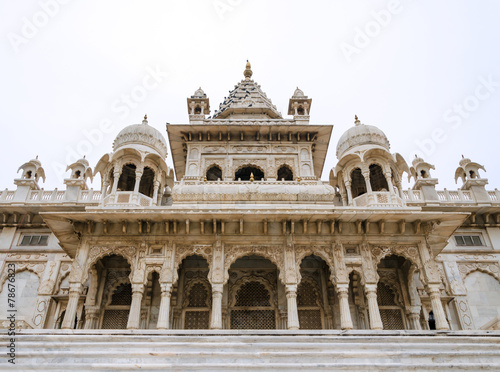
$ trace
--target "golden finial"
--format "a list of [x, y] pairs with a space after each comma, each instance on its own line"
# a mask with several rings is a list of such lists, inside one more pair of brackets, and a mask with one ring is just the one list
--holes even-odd
[[297, 182], [301, 182], [301, 177], [297, 177]]
[[147, 120], [147, 114], [145, 114], [144, 119], [145, 120]]
[[250, 179], [251, 182], [254, 182], [254, 176], [253, 172], [251, 172]]
[[357, 115], [355, 115], [355, 122], [353, 122], [357, 125], [361, 124], [360, 123], [360, 122]]
[[207, 182], [207, 177], [205, 175], [204, 180], [204, 182]]
[[249, 61], [247, 60], [245, 71], [244, 70], [244, 75], [246, 79], [250, 79], [253, 74], [253, 73], [251, 69], [251, 65]]

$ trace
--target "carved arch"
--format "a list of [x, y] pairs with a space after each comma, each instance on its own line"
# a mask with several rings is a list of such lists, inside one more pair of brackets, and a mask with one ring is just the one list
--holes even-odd
[[[45, 267], [45, 262], [25, 262], [21, 263], [17, 262], [7, 261], [6, 265], [14, 263], [16, 265], [15, 270], [15, 274], [20, 273], [24, 271], [29, 271], [37, 275], [39, 279], [39, 287], [42, 282], [42, 278]], [[4, 284], [8, 277], [8, 271], [4, 271], [0, 279], [0, 294], [3, 289]], [[37, 270], [36, 266], [42, 265], [44, 269]]]
[[275, 289], [271, 283], [265, 278], [260, 276], [248, 275], [250, 276], [245, 276], [236, 281], [231, 287], [229, 294], [229, 306], [234, 308], [236, 301], [236, 295], [243, 285], [250, 282], [257, 282], [263, 285], [268, 292], [270, 296], [270, 304], [272, 308], [276, 308], [278, 304], [277, 302], [277, 298], [274, 294]]
[[236, 260], [243, 257], [252, 255], [264, 257], [274, 264], [279, 272], [279, 279], [284, 284], [286, 283], [285, 278], [284, 258], [283, 257], [282, 247], [278, 247], [278, 251], [269, 248], [272, 247], [260, 247], [252, 246], [248, 247], [244, 246], [234, 246], [225, 248], [224, 273], [224, 280], [223, 284], [227, 284], [229, 277], [229, 268]]
[[[468, 263], [464, 264], [459, 264], [459, 272], [461, 273], [463, 280], [472, 273], [478, 271], [489, 275], [493, 277], [500, 283], [500, 269], [496, 263]], [[491, 267], [494, 267], [493, 271]]]
[[[314, 255], [324, 260], [328, 266], [330, 270], [330, 279], [332, 283], [336, 283], [335, 276], [335, 268], [333, 262], [330, 257], [328, 253], [324, 248], [322, 251], [321, 247], [313, 246], [312, 247], [308, 246], [295, 246], [295, 256], [296, 260], [295, 262], [297, 273], [297, 280], [300, 284], [301, 279], [300, 268], [303, 260], [310, 255]], [[328, 246], [327, 249], [331, 249]]]
[[90, 249], [89, 256], [85, 265], [83, 272], [81, 284], [87, 281], [90, 269], [101, 259], [106, 256], [116, 255], [125, 258], [129, 264], [131, 269], [131, 276], [135, 270], [135, 264], [134, 259], [136, 251], [136, 248], [130, 246], [126, 247], [101, 247], [95, 246]]
[[102, 305], [104, 307], [109, 306], [112, 300], [112, 295], [113, 297], [114, 292], [120, 285], [125, 284], [131, 284], [129, 278], [126, 276], [123, 276], [112, 279], [110, 282], [109, 281], [104, 291]]
[[195, 284], [202, 284], [205, 288], [207, 291], [207, 300], [206, 307], [210, 307], [211, 309], [211, 297], [212, 299], [211, 292], [211, 286], [207, 279], [199, 278], [195, 278], [191, 280], [190, 280], [185, 287], [184, 292], [185, 293], [184, 298], [182, 305], [183, 308], [187, 308], [189, 303], [189, 298], [190, 292]]
[[372, 255], [374, 260], [374, 266], [377, 267], [382, 259], [386, 257], [391, 255], [400, 256], [408, 260], [420, 270], [422, 269], [422, 265], [419, 256], [418, 252], [418, 248], [413, 246], [374, 246], [371, 250]]

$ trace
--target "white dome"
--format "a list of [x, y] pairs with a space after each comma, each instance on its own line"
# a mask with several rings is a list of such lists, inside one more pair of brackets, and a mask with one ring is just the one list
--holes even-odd
[[142, 124], [136, 124], [128, 126], [121, 130], [115, 139], [113, 145], [113, 151], [117, 151], [121, 147], [126, 145], [137, 144], [147, 146], [155, 150], [164, 160], [167, 156], [167, 144], [163, 135], [156, 129], [148, 125], [146, 117]]
[[390, 149], [390, 144], [384, 132], [375, 126], [360, 124], [358, 120], [356, 120], [356, 125], [347, 130], [341, 137], [337, 145], [336, 154], [339, 160], [345, 152], [355, 147], [363, 145], [377, 145], [382, 147], [389, 151]]

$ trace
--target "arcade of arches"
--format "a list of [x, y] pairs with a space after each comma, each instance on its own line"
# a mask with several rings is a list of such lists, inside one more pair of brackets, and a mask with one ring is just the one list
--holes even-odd
[[251, 254], [234, 259], [227, 270], [227, 281], [213, 284], [210, 279], [214, 277], [207, 258], [196, 254], [188, 255], [178, 263], [174, 282], [165, 283], [160, 270], [148, 270], [144, 275], [144, 282], [138, 284], [127, 258], [112, 254], [99, 259], [89, 270], [85, 299], [80, 299], [74, 318], [67, 316], [69, 305], [57, 316], [56, 328], [115, 329], [211, 329], [364, 329], [427, 329], [434, 327], [433, 307], [425, 304], [426, 300], [418, 295], [418, 286], [422, 287], [415, 265], [401, 256], [391, 255], [381, 259], [377, 267], [378, 282], [366, 284], [361, 269], [350, 270], [346, 283], [334, 283], [330, 265], [321, 257], [311, 254], [301, 259], [298, 268], [298, 284], [282, 283], [283, 277], [275, 263], [259, 255]]

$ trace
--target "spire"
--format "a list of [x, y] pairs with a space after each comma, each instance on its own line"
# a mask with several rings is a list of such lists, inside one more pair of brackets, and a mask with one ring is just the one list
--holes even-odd
[[245, 78], [248, 80], [252, 77], [253, 73], [251, 69], [251, 65], [249, 61], [247, 59], [246, 67], [244, 73]]
[[355, 115], [355, 122], [354, 120], [355, 125], [359, 125], [360, 124], [360, 120], [359, 120], [357, 115]]
[[147, 114], [145, 114], [144, 119], [142, 123], [143, 124], [148, 124], [147, 118]]

